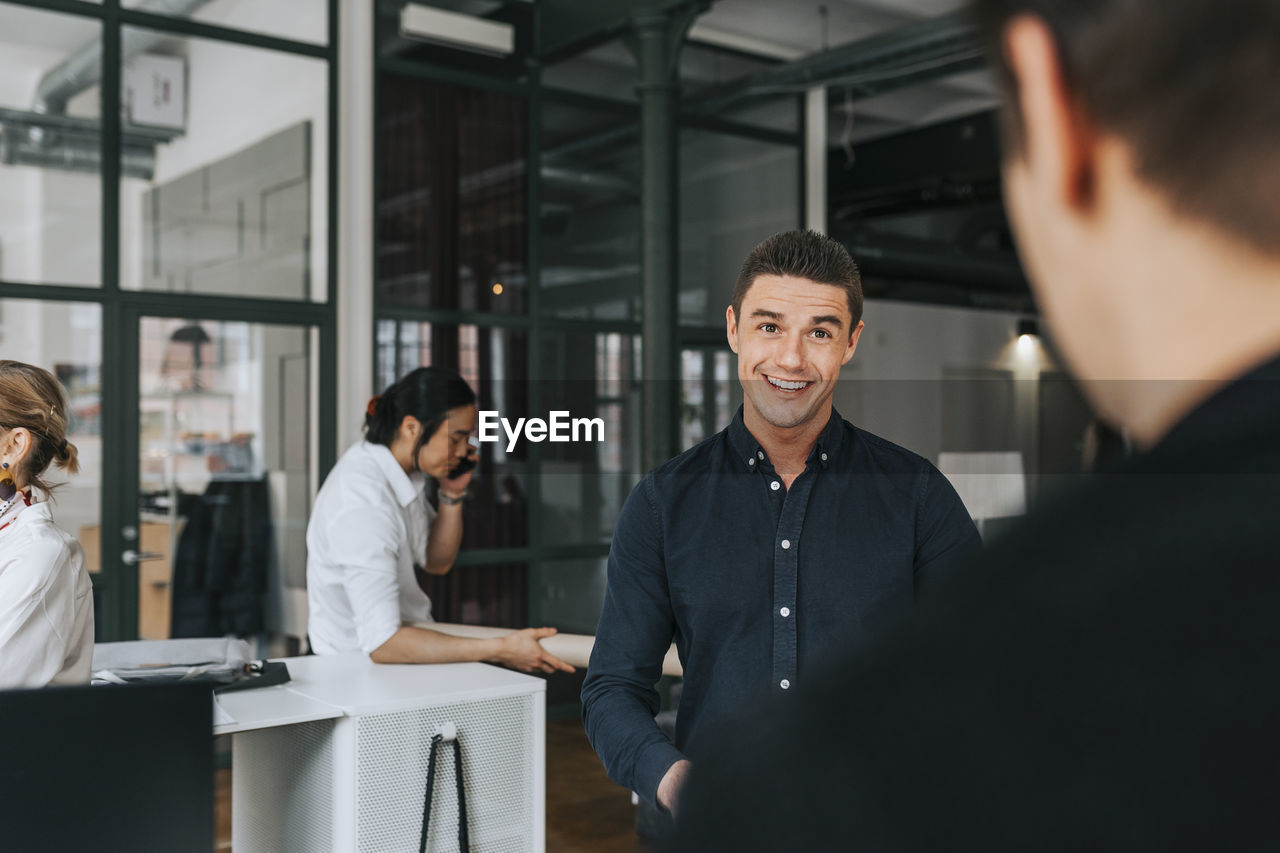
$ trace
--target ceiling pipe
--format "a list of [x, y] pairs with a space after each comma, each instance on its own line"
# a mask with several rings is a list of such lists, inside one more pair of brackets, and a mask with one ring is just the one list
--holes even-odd
[[[64, 114], [71, 98], [101, 81], [102, 44], [100, 38], [89, 41], [64, 61], [43, 75], [37, 86], [33, 109], [37, 113]], [[171, 36], [133, 28], [125, 28], [121, 35], [121, 63], [126, 63], [158, 42]], [[137, 11], [183, 18], [209, 2], [208, 0], [146, 0], [138, 6]]]
[[[12, 138], [10, 134], [2, 134], [0, 138], [0, 161], [7, 165], [31, 166], [85, 172], [100, 173], [102, 168], [101, 148], [96, 141], [89, 141], [78, 138], [72, 141], [62, 141], [48, 146], [27, 140]], [[125, 147], [121, 152], [121, 176], [150, 180], [154, 176], [155, 154], [152, 148]]]
[[847, 88], [857, 97], [867, 97], [898, 89], [905, 86], [985, 66], [984, 52], [976, 36], [975, 29], [965, 12], [955, 12], [917, 22], [781, 65], [683, 100], [686, 111], [703, 114], [717, 114], [746, 100], [780, 94], [801, 92], [817, 85]]

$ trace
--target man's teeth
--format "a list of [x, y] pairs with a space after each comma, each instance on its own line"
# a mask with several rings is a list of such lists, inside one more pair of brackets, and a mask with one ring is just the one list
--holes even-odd
[[775, 386], [785, 390], [799, 390], [811, 383], [801, 381], [790, 381], [780, 380], [772, 377], [768, 377], [768, 381]]

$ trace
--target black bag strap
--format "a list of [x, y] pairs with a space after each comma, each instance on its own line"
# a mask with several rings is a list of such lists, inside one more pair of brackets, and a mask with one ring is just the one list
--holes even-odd
[[[453, 740], [459, 823], [458, 830], [459, 853], [469, 853], [468, 826], [460, 739], [456, 735]], [[440, 733], [436, 733], [431, 739], [425, 792], [423, 817], [419, 853], [425, 853], [428, 836], [430, 815], [433, 797], [434, 779], [438, 747], [443, 738]]]

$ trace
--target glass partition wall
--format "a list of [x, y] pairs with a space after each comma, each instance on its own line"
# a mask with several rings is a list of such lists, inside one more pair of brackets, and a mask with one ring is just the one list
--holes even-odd
[[336, 50], [332, 25], [337, 2], [245, 3], [229, 0], [160, 4], [131, 0], [0, 1], [0, 260], [0, 343], [6, 356], [52, 370], [67, 391], [81, 471], [55, 489], [54, 519], [81, 541], [94, 582], [98, 640], [234, 634], [261, 641], [273, 652], [297, 648], [283, 639], [305, 637], [305, 521], [319, 476], [333, 461], [333, 424], [318, 413], [334, 410], [333, 107]]
[[[761, 238], [800, 224], [802, 175], [799, 97], [777, 97], [730, 116], [683, 113], [678, 145], [680, 265], [680, 376], [644, 377], [641, 368], [641, 175], [635, 62], [619, 38], [546, 63], [483, 57], [405, 43], [385, 16], [378, 27], [374, 390], [380, 390], [415, 366], [433, 364], [457, 368], [478, 393], [479, 407], [512, 419], [562, 411], [603, 425], [604, 442], [483, 442], [465, 519], [464, 547], [453, 573], [436, 581], [434, 613], [438, 619], [506, 625], [550, 624], [568, 632], [593, 633], [603, 598], [605, 563], [616, 516], [640, 476], [642, 381], [670, 382], [681, 389], [682, 439], [690, 445], [726, 425], [741, 397], [724, 331], [724, 312], [741, 259]], [[734, 80], [769, 63], [705, 45], [692, 45], [681, 64], [682, 86], [694, 93]]]

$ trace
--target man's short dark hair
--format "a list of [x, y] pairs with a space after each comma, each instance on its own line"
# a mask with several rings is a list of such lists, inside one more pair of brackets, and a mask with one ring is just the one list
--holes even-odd
[[1022, 117], [1017, 105], [1015, 84], [1002, 43], [1003, 30], [1014, 16], [1030, 13], [1044, 21], [1058, 49], [1067, 86], [1093, 122], [1130, 144], [1140, 176], [1164, 193], [1177, 212], [1209, 223], [1268, 253], [1280, 250], [1280, 2], [1271, 0], [972, 0], [972, 8], [1006, 92], [1006, 143], [1010, 152], [1019, 153], [1023, 143]]
[[749, 254], [743, 264], [736, 281], [731, 302], [735, 317], [740, 321], [741, 307], [745, 294], [760, 275], [791, 276], [842, 288], [845, 292], [852, 321], [849, 331], [851, 335], [861, 319], [863, 308], [863, 298], [860, 274], [856, 264], [843, 245], [829, 236], [810, 230], [794, 230], [776, 234], [759, 243]]

